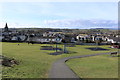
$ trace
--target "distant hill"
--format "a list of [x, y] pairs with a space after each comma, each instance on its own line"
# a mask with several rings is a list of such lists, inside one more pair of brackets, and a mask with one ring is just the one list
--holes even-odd
[[[118, 30], [118, 28], [90, 28], [93, 29], [107, 29], [114, 30]], [[120, 31], [120, 28], [119, 29]]]
[[110, 28], [108, 29], [114, 30], [118, 30], [119, 29], [120, 31], [120, 28]]

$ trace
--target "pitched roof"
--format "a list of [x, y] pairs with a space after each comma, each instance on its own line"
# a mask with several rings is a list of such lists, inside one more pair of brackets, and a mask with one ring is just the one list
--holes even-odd
[[117, 42], [120, 42], [120, 37], [108, 36], [106, 36], [110, 39], [112, 39]]

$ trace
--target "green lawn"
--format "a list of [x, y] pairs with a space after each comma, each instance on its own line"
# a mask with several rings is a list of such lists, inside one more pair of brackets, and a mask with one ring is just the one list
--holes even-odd
[[100, 56], [96, 56], [84, 58], [77, 59], [73, 59], [68, 61], [67, 64], [79, 77], [84, 78], [118, 78], [118, 58], [116, 57], [111, 57], [107, 55], [102, 55]]
[[[107, 45], [101, 46], [100, 47], [108, 49], [111, 49], [107, 51], [92, 51], [85, 48], [91, 47], [95, 47], [94, 46], [78, 45], [75, 47], [70, 47], [66, 48], [71, 52], [69, 54], [65, 54], [54, 56], [55, 55], [50, 55], [48, 54], [55, 51], [41, 50], [40, 51], [40, 46], [46, 45], [47, 44], [35, 44], [31, 45], [33, 44], [28, 45], [27, 43], [19, 43], [21, 45], [17, 45], [18, 43], [4, 43], [6, 42], [2, 43], [2, 54], [5, 56], [10, 57], [14, 57], [16, 60], [20, 61], [20, 65], [17, 65], [13, 67], [3, 67], [3, 77], [18, 78], [46, 78], [48, 77], [48, 73], [51, 66], [53, 62], [60, 58], [72, 56], [82, 55], [91, 54], [107, 52], [117, 51], [114, 49], [108, 48], [111, 47]], [[68, 63], [71, 67], [72, 65], [70, 64], [74, 64], [77, 65], [77, 63], [73, 61], [69, 61]], [[116, 59], [111, 57], [114, 61], [114, 62], [118, 62], [117, 61]], [[104, 57], [105, 58], [109, 61], [110, 57]], [[63, 45], [58, 45], [58, 47], [63, 47]], [[91, 58], [86, 58], [87, 60]], [[82, 62], [85, 64], [87, 63]], [[87, 72], [90, 74], [92, 73]], [[48, 47], [49, 45], [49, 44], [47, 45]], [[107, 65], [107, 60], [106, 63]], [[110, 67], [113, 68], [115, 67]], [[53, 46], [55, 46], [54, 44]], [[81, 64], [80, 62], [79, 64]], [[115, 66], [117, 66], [116, 64]], [[83, 68], [82, 70], [84, 70]]]
[[47, 54], [54, 51], [48, 51], [40, 50], [40, 46], [42, 45], [39, 44], [29, 45], [25, 43], [20, 43], [19, 47], [17, 44], [19, 43], [3, 43], [3, 55], [10, 57], [14, 57], [16, 59], [20, 61], [20, 65], [18, 65], [13, 68], [4, 67], [3, 70], [3, 77], [10, 77], [23, 78], [21, 77], [26, 78], [44, 78], [48, 76], [48, 70], [52, 62], [56, 60], [56, 59], [61, 57], [61, 55], [55, 56], [49, 55]]

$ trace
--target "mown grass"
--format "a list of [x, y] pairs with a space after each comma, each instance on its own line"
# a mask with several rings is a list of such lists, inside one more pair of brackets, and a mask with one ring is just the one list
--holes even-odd
[[44, 78], [48, 76], [48, 70], [52, 62], [56, 60], [58, 57], [59, 59], [61, 55], [55, 56], [49, 55], [47, 54], [54, 51], [50, 51], [40, 50], [40, 46], [42, 45], [39, 44], [29, 45], [25, 43], [19, 43], [21, 45], [17, 45], [18, 43], [3, 43], [3, 55], [10, 57], [14, 57], [16, 60], [20, 61], [20, 65], [18, 65], [12, 68], [4, 67], [3, 70], [3, 77], [10, 77], [23, 78], [21, 77], [26, 78]]
[[[53, 62], [60, 58], [73, 56], [82, 55], [93, 54], [97, 53], [110, 52], [115, 51], [115, 49], [108, 48], [111, 46], [106, 45], [102, 46], [98, 46], [100, 47], [108, 49], [109, 49], [111, 50], [103, 51], [92, 51], [88, 49], [85, 48], [92, 47], [96, 47], [94, 46], [80, 45], [76, 45], [76, 47], [68, 47], [67, 50], [71, 52], [68, 54], [64, 54], [55, 56], [53, 55], [49, 55], [49, 53], [54, 52], [56, 51], [44, 50], [40, 50], [40, 46], [52, 46], [49, 44], [35, 44], [31, 45], [33, 44], [28, 45], [27, 43], [4, 43], [6, 42], [2, 43], [2, 54], [5, 56], [9, 57], [13, 57], [17, 60], [20, 61], [20, 64], [13, 67], [3, 67], [3, 77], [18, 78], [46, 78], [48, 77], [48, 73]], [[57, 46], [63, 48], [63, 45], [59, 45]], [[71, 63], [74, 63], [70, 61], [69, 63], [73, 64]], [[56, 45], [51, 45], [54, 46]], [[19, 44], [21, 45], [18, 45]], [[75, 63], [76, 65], [76, 62]]]
[[84, 78], [118, 78], [118, 57], [113, 57], [109, 55], [99, 55], [101, 56], [97, 56], [82, 58], [76, 59], [72, 59], [66, 62], [67, 64], [79, 77]]

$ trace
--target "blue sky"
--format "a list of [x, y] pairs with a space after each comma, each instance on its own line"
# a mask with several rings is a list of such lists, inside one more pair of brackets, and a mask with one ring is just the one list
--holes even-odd
[[[58, 27], [58, 29], [60, 25], [64, 25], [65, 24], [64, 22], [68, 23], [68, 25], [72, 19], [72, 24], [77, 20], [108, 20], [117, 21], [118, 17], [118, 6], [117, 2], [6, 2], [4, 3], [0, 3], [1, 6], [2, 4], [2, 15], [0, 15], [0, 23], [3, 24], [6, 22], [7, 22], [10, 27], [38, 27], [42, 28], [40, 27], [46, 28], [44, 27], [51, 27], [53, 28]], [[61, 24], [53, 26], [57, 23], [60, 23], [61, 21]], [[54, 24], [51, 26], [49, 24], [49, 23], [52, 24], [50, 23]], [[63, 26], [62, 26], [63, 28], [65, 27]], [[68, 27], [67, 25], [66, 29]], [[75, 28], [77, 28], [76, 26]], [[69, 20], [69, 23], [68, 22]], [[82, 29], [82, 26], [81, 27]]]

